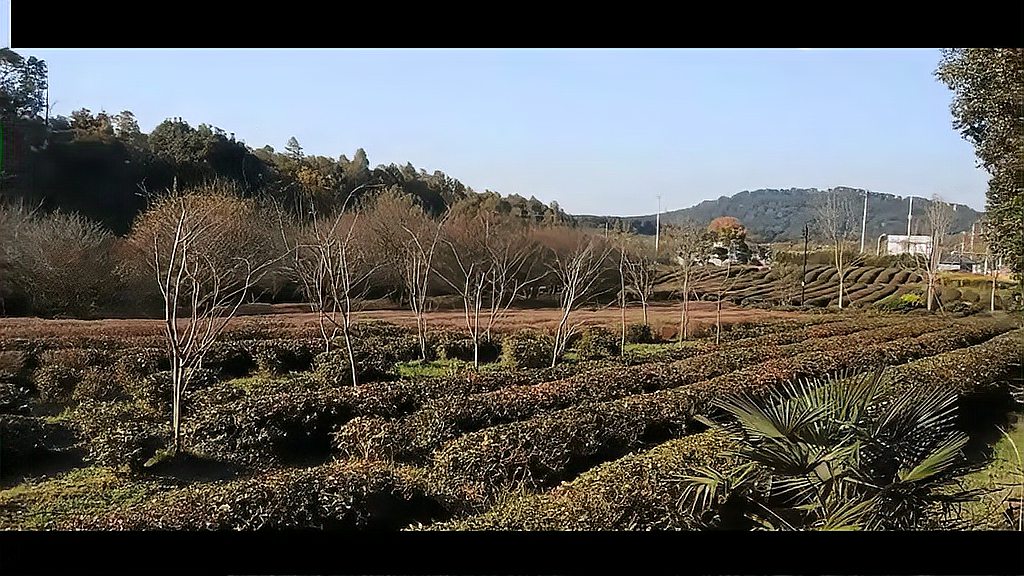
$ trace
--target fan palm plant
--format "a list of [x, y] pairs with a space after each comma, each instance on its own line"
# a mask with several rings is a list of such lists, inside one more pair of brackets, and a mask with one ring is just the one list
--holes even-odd
[[679, 480], [685, 484], [680, 503], [709, 527], [785, 530], [895, 530], [949, 527], [959, 503], [978, 497], [975, 492], [959, 489], [958, 479], [969, 471], [961, 452], [968, 438], [955, 428], [955, 394], [939, 390], [916, 390], [906, 387], [895, 388], [883, 371], [833, 375], [823, 379], [795, 381], [766, 397], [732, 396], [720, 398], [713, 404], [724, 413], [724, 424], [702, 419], [733, 439], [735, 465], [721, 471], [705, 467]]

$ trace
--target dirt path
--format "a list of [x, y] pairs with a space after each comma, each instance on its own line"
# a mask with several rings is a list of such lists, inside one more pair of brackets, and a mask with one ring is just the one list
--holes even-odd
[[[33, 338], [51, 336], [84, 337], [105, 335], [127, 337], [160, 335], [163, 321], [152, 319], [53, 320], [34, 318], [0, 318], [0, 338]], [[316, 314], [304, 311], [300, 305], [270, 305], [259, 308], [263, 313], [240, 316], [232, 321], [231, 328], [249, 326], [268, 325], [296, 333], [314, 330], [316, 326]], [[552, 331], [560, 316], [557, 308], [512, 310], [498, 325], [499, 331], [529, 327]], [[680, 309], [679, 305], [658, 304], [649, 307], [649, 321], [653, 328], [665, 338], [675, 334], [678, 328]], [[761, 319], [793, 317], [796, 313], [744, 308], [726, 304], [722, 310], [723, 323]], [[574, 319], [590, 325], [605, 325], [616, 329], [620, 322], [620, 311], [616, 308], [583, 309], [573, 313]], [[356, 320], [377, 319], [415, 328], [415, 319], [409, 310], [373, 310], [356, 313]], [[462, 310], [442, 310], [428, 313], [428, 327], [449, 327], [460, 329], [466, 326]], [[706, 302], [695, 302], [690, 305], [691, 326], [713, 324], [715, 319], [715, 304]], [[629, 308], [627, 312], [627, 323], [642, 322], [642, 311], [638, 308]]]

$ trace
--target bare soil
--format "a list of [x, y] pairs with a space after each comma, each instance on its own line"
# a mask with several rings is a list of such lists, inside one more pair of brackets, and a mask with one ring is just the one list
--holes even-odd
[[[115, 336], [122, 337], [154, 336], [161, 334], [163, 323], [157, 319], [118, 319], [84, 320], [26, 318], [0, 318], [0, 338], [81, 337]], [[250, 305], [243, 314], [232, 320], [229, 330], [263, 325], [295, 334], [308, 333], [316, 329], [317, 317], [304, 306], [297, 304], [264, 305]], [[513, 330], [528, 327], [551, 331], [558, 325], [560, 310], [553, 308], [510, 310], [507, 316], [497, 323], [497, 330]], [[679, 304], [656, 303], [648, 308], [649, 324], [664, 338], [672, 337], [678, 330], [681, 308]], [[744, 308], [724, 303], [722, 314], [722, 323], [794, 317], [800, 313]], [[573, 321], [591, 325], [603, 325], [617, 330], [620, 324], [620, 310], [615, 307], [580, 309], [573, 312]], [[409, 310], [391, 309], [387, 310], [366, 310], [355, 314], [356, 320], [381, 320], [415, 328], [415, 318]], [[465, 316], [461, 310], [438, 310], [427, 313], [427, 327], [465, 328]], [[691, 302], [690, 307], [691, 327], [714, 325], [715, 320], [715, 304], [710, 302]], [[643, 319], [640, 307], [627, 308], [626, 323], [640, 323]]]

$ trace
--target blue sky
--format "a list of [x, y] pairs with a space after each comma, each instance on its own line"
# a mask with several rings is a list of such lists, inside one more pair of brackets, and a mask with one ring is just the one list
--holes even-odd
[[364, 147], [372, 165], [407, 162], [430, 171], [440, 169], [477, 190], [489, 189], [555, 201], [571, 213], [634, 215], [655, 212], [658, 193], [666, 211], [747, 189], [768, 188], [852, 186], [902, 195], [938, 195], [982, 209], [988, 174], [977, 168], [973, 148], [951, 128], [950, 91], [932, 76], [940, 56], [939, 49], [803, 50], [648, 50], [51, 50], [24, 48], [17, 51], [47, 60], [54, 113], [68, 115], [73, 109], [133, 110], [145, 132], [169, 116], [219, 126], [255, 148], [268, 143], [281, 151], [291, 135], [310, 153], [336, 157]]

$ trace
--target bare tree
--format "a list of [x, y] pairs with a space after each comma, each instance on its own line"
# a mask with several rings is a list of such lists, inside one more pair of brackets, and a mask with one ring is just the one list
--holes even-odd
[[821, 193], [813, 207], [813, 222], [820, 235], [829, 243], [833, 256], [833, 265], [838, 275], [838, 307], [842, 310], [845, 296], [845, 279], [848, 271], [862, 260], [862, 256], [857, 255], [851, 244], [857, 229], [856, 212], [852, 196], [833, 189]]
[[707, 256], [712, 244], [710, 235], [705, 228], [692, 223], [685, 223], [671, 229], [669, 233], [674, 248], [674, 252], [679, 270], [679, 278], [681, 282], [682, 306], [680, 321], [679, 340], [680, 346], [688, 336], [689, 315], [688, 311], [690, 296], [693, 291], [693, 285], [703, 274], [706, 269]]
[[716, 344], [720, 344], [722, 331], [721, 326], [722, 303], [727, 294], [734, 288], [740, 275], [732, 275], [732, 260], [728, 259], [726, 265], [724, 274], [720, 279], [716, 279], [715, 287], [716, 305], [716, 331], [715, 335], [716, 339]]
[[626, 294], [626, 248], [623, 241], [618, 248], [618, 270], [620, 282], [620, 287], [618, 296], [620, 309], [621, 328], [620, 341], [620, 350], [625, 350], [627, 334], [626, 321], [626, 307], [627, 303]]
[[281, 256], [273, 254], [273, 237], [265, 225], [266, 218], [254, 201], [235, 196], [231, 189], [215, 183], [191, 194], [171, 193], [155, 202], [135, 223], [129, 241], [147, 257], [147, 261], [154, 273], [164, 304], [164, 327], [171, 367], [172, 402], [173, 454], [182, 448], [181, 428], [182, 398], [203, 364], [204, 357], [245, 300], [250, 290]]
[[346, 212], [354, 192], [346, 198], [340, 210], [331, 216], [321, 218], [313, 204], [310, 210], [310, 221], [300, 228], [298, 236], [291, 245], [282, 225], [282, 235], [292, 257], [291, 270], [312, 310], [317, 314], [318, 324], [325, 351], [330, 351], [332, 343], [340, 332], [344, 340], [350, 367], [352, 384], [357, 386], [357, 363], [353, 351], [351, 331], [354, 311], [359, 309], [369, 288], [369, 280], [382, 266], [381, 260], [374, 255], [358, 207]]
[[5, 284], [25, 295], [36, 313], [45, 316], [93, 316], [102, 305], [111, 303], [118, 291], [114, 270], [113, 247], [118, 240], [101, 225], [79, 214], [57, 210], [49, 213], [39, 213], [28, 209], [23, 204], [0, 208], [0, 251], [0, 303]]
[[393, 273], [404, 291], [409, 307], [416, 320], [421, 359], [427, 359], [426, 338], [426, 308], [434, 257], [449, 211], [441, 219], [433, 219], [416, 203], [399, 189], [393, 187], [377, 197], [367, 215], [371, 231], [381, 250], [382, 257], [392, 264]]
[[656, 258], [653, 248], [637, 238], [626, 237], [622, 251], [622, 263], [625, 281], [629, 290], [641, 304], [642, 308], [644, 325], [649, 325], [648, 312], [648, 307], [654, 288], [657, 275]]
[[611, 250], [611, 245], [598, 236], [584, 232], [563, 228], [559, 230], [564, 237], [558, 244], [548, 247], [552, 259], [546, 264], [560, 289], [559, 305], [560, 309], [559, 322], [556, 328], [552, 358], [552, 367], [556, 365], [558, 359], [564, 351], [569, 339], [578, 329], [581, 324], [571, 322], [571, 313], [598, 292], [600, 276], [607, 269], [607, 259]]
[[465, 323], [473, 345], [474, 355], [474, 367], [479, 367], [479, 344], [483, 334], [490, 338], [492, 328], [498, 319], [504, 316], [513, 302], [527, 287], [542, 276], [531, 276], [537, 244], [530, 238], [528, 225], [477, 208], [476, 203], [467, 203], [453, 208], [451, 217], [443, 235], [443, 241], [447, 248], [435, 269], [438, 275], [459, 294], [463, 302]]
[[6, 315], [5, 296], [14, 291], [17, 280], [17, 267], [22, 260], [20, 254], [20, 240], [26, 228], [30, 226], [35, 217], [35, 209], [30, 208], [22, 201], [17, 203], [11, 202], [0, 202], [0, 315]]
[[954, 217], [952, 206], [936, 195], [925, 209], [925, 223], [930, 231], [931, 239], [931, 248], [928, 254], [922, 257], [915, 257], [926, 281], [927, 288], [926, 307], [930, 312], [933, 308], [933, 303], [935, 299], [935, 288], [945, 241], [951, 229]]

